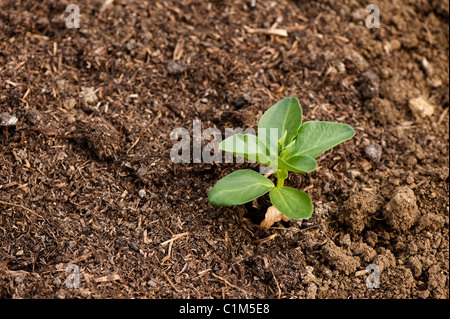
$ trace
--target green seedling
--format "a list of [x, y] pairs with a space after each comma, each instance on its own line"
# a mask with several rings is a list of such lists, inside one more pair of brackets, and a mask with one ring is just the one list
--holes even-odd
[[270, 179], [255, 171], [248, 169], [238, 170], [226, 176], [217, 182], [209, 192], [208, 199], [213, 206], [228, 206], [245, 204], [269, 192], [270, 201], [283, 216], [294, 220], [307, 219], [311, 217], [314, 209], [311, 198], [303, 191], [284, 186], [284, 182], [288, 176], [288, 172], [301, 173], [308, 173], [316, 169], [317, 165], [316, 158], [329, 149], [353, 137], [355, 133], [354, 129], [346, 124], [322, 121], [310, 121], [302, 124], [302, 109], [297, 98], [289, 97], [283, 99], [271, 107], [263, 114], [258, 123], [258, 136], [249, 134], [236, 134], [222, 141], [218, 147], [222, 150], [240, 156], [267, 166], [271, 167], [277, 179], [276, 184]]

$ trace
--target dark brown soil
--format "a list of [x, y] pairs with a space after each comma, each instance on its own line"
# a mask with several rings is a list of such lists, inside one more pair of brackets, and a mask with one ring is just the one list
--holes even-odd
[[[81, 12], [80, 29], [68, 29], [65, 24], [67, 1], [2, 1], [0, 8], [0, 113], [4, 113], [0, 122], [0, 298], [436, 298], [449, 298], [449, 117], [448, 0], [380, 1], [381, 28], [366, 28], [366, 1], [233, 1], [77, 1]], [[262, 112], [285, 96], [296, 96], [301, 101], [305, 120], [324, 120], [348, 123], [358, 131], [354, 138], [319, 157], [319, 168], [309, 175], [291, 174], [285, 184], [309, 192], [316, 209], [311, 220], [281, 222], [266, 231], [259, 226], [269, 202], [265, 196], [252, 206], [213, 208], [207, 201], [207, 193], [218, 179], [240, 168], [258, 168], [256, 164], [172, 164], [169, 153], [175, 142], [169, 138], [174, 127], [185, 127], [192, 133], [193, 120], [202, 120], [203, 129], [215, 126], [219, 129], [255, 127]], [[372, 263], [380, 269], [380, 288], [367, 288], [365, 268]], [[422, 97], [434, 109], [431, 117], [410, 110], [411, 99]], [[251, 28], [272, 28], [287, 29], [287, 37], [252, 32]], [[74, 274], [72, 264], [79, 268], [79, 288], [67, 288], [67, 278]]]

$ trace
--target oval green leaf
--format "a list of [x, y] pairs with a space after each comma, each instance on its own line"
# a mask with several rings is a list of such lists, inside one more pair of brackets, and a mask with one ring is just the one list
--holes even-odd
[[[258, 135], [269, 149], [274, 150], [278, 147], [278, 141], [284, 137], [284, 139], [280, 149], [282, 149], [291, 142], [296, 135], [297, 135], [302, 122], [302, 111], [299, 100], [294, 97], [287, 97], [278, 102], [267, 110], [261, 117], [258, 124]], [[271, 134], [275, 134], [277, 135], [271, 138]], [[275, 129], [277, 130], [270, 130]]]
[[315, 170], [317, 167], [317, 163], [315, 159], [311, 157], [307, 156], [295, 156], [291, 157], [286, 160], [282, 158], [278, 158], [278, 167], [276, 168], [280, 169], [298, 173], [308, 173]]
[[275, 187], [272, 181], [260, 174], [252, 170], [245, 169], [236, 171], [226, 176], [218, 181], [209, 192], [208, 199], [213, 206], [225, 206], [240, 205], [251, 201], [267, 193], [271, 189]]
[[345, 141], [351, 138], [355, 135], [355, 130], [349, 125], [340, 123], [321, 121], [311, 121], [303, 124], [300, 128], [294, 145], [290, 149], [286, 157], [287, 158], [301, 155], [316, 158], [324, 152]]
[[272, 203], [281, 213], [290, 218], [296, 220], [303, 219], [307, 219], [311, 217], [313, 212], [313, 206], [312, 201], [308, 194], [302, 191], [288, 187], [280, 187], [278, 188], [274, 188], [269, 192], [270, 199]]

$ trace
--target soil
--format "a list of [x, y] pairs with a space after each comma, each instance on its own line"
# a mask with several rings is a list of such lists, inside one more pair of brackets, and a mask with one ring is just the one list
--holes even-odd
[[[77, 1], [80, 11], [80, 28], [66, 28], [68, 1], [0, 1], [0, 165], [0, 298], [449, 298], [449, 58], [448, 0], [378, 1], [381, 28], [366, 28], [366, 1], [280, 1]], [[192, 131], [193, 120], [202, 120], [202, 130], [215, 126], [223, 133], [225, 128], [256, 127], [260, 114], [286, 95], [300, 98], [305, 120], [324, 120], [348, 123], [356, 129], [355, 137], [318, 157], [319, 168], [309, 175], [289, 174], [286, 185], [307, 191], [316, 208], [311, 220], [279, 222], [267, 230], [259, 225], [269, 204], [267, 195], [253, 204], [215, 209], [208, 202], [207, 193], [218, 179], [240, 168], [258, 169], [257, 164], [200, 163], [173, 164], [169, 153], [175, 142], [169, 135], [178, 126]], [[380, 277], [380, 288], [368, 288], [366, 266], [376, 264]], [[287, 36], [262, 33], [260, 29], [286, 29]]]

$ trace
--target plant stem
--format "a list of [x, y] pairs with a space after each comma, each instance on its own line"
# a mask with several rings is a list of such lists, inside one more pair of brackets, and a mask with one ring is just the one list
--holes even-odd
[[285, 186], [284, 185], [284, 181], [287, 177], [287, 171], [283, 170], [277, 170], [275, 174], [277, 178], [277, 184], [276, 186], [277, 188]]
[[285, 186], [284, 185], [284, 180], [280, 178], [277, 179], [277, 184], [276, 186], [277, 188]]

